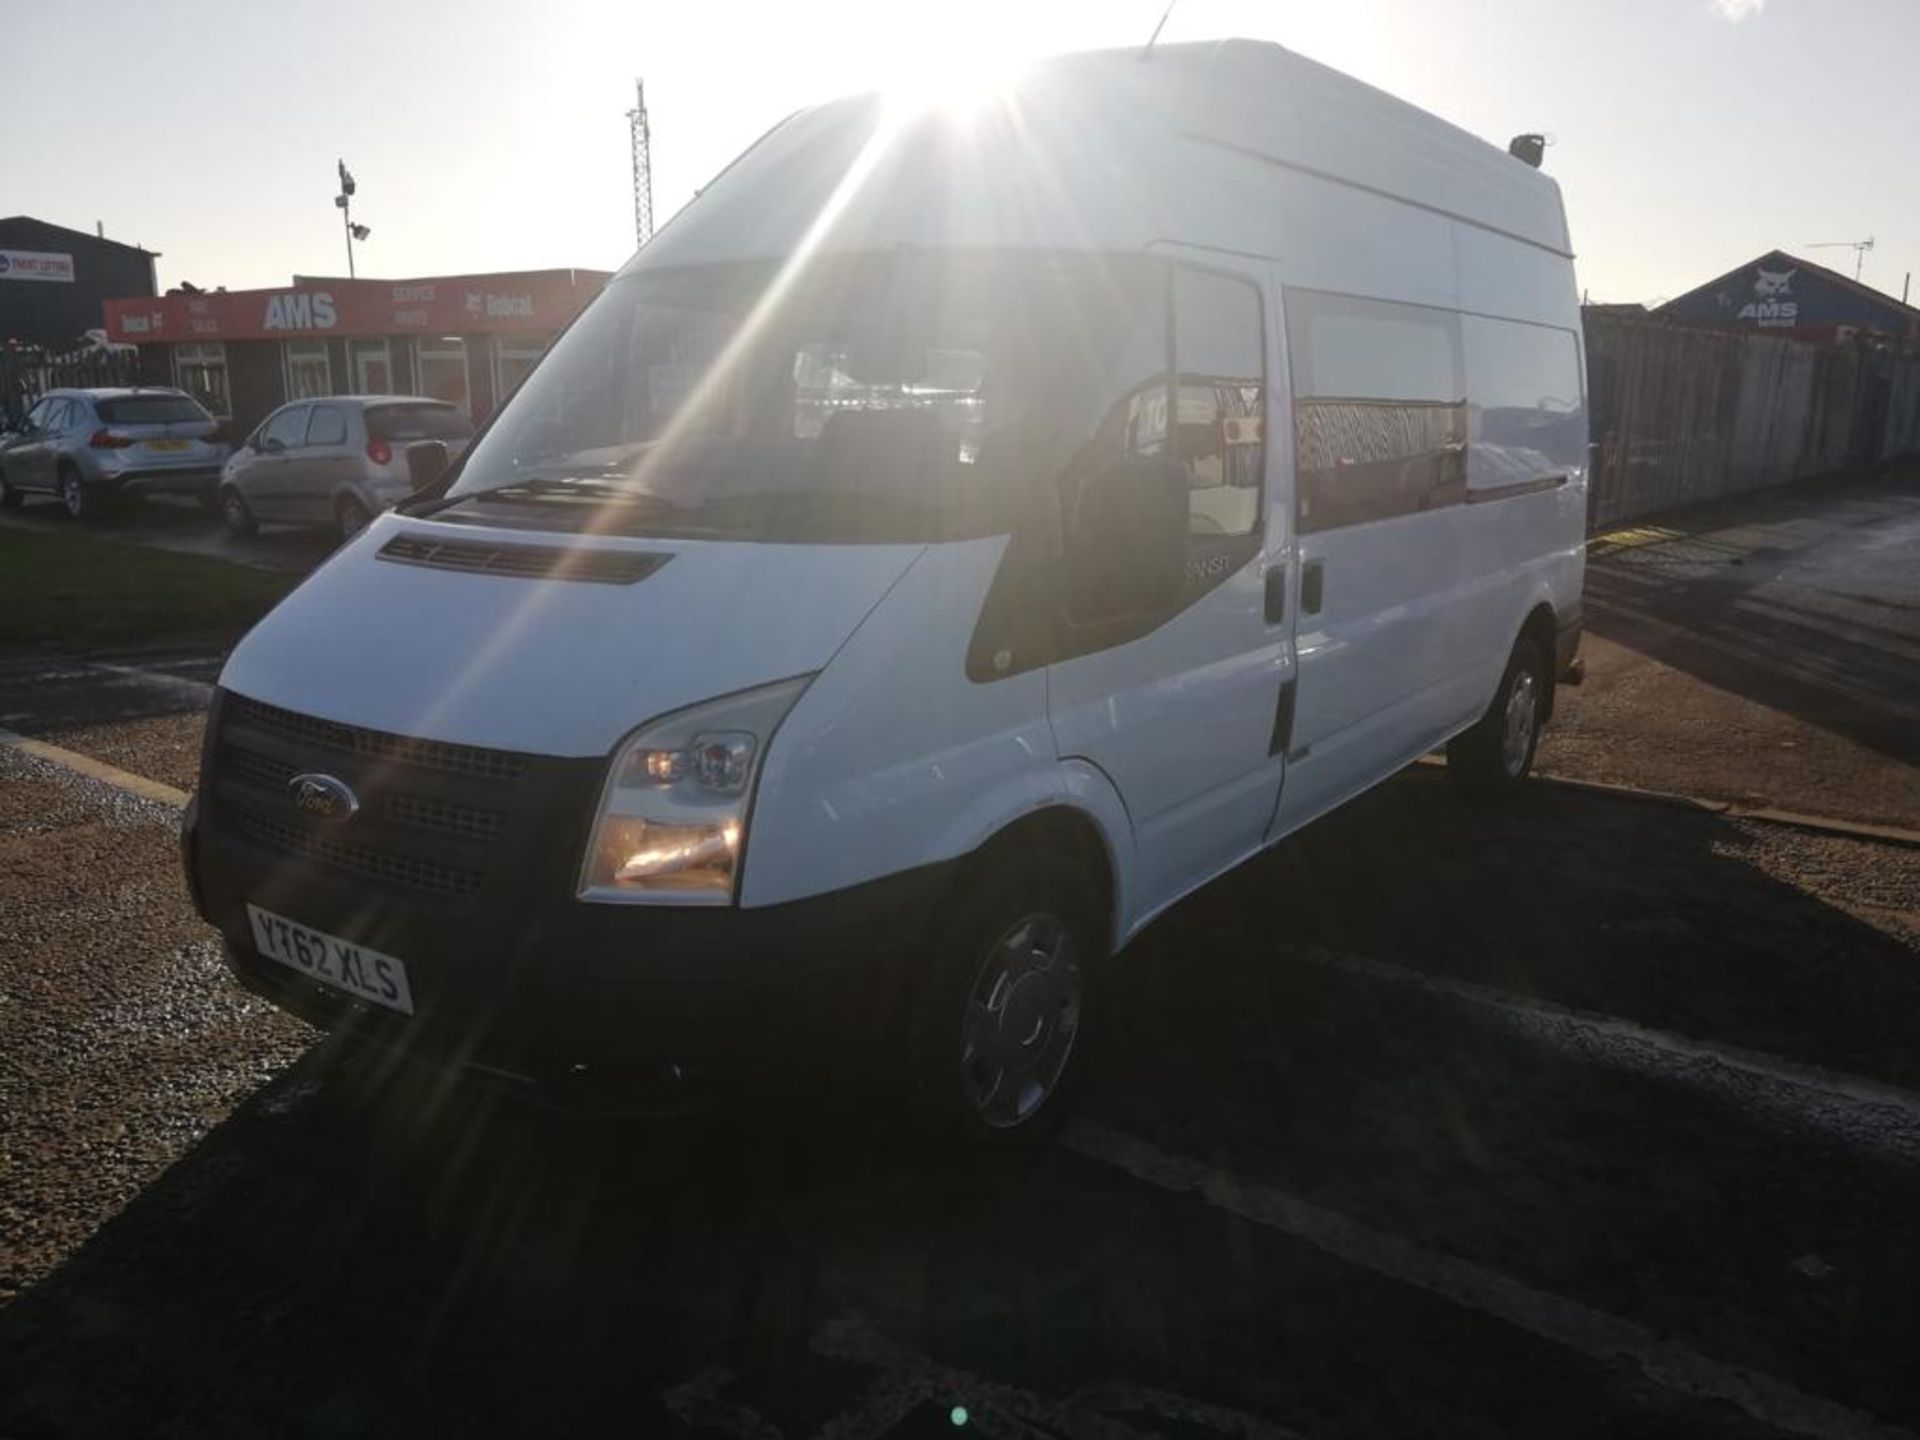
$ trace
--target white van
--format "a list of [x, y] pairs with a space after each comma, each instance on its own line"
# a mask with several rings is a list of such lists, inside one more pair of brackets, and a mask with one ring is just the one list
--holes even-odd
[[1579, 637], [1587, 441], [1579, 309], [1559, 191], [1537, 169], [1402, 103], [1271, 45], [1228, 42], [1055, 59], [971, 110], [917, 111], [861, 96], [793, 115], [737, 160], [627, 266], [563, 336], [449, 475], [342, 549], [244, 639], [223, 672], [184, 850], [196, 897], [244, 983], [327, 1028], [574, 1094], [633, 1096], [793, 1051], [820, 1065], [899, 1057], [928, 1103], [983, 1136], [1031, 1133], [1047, 1121], [1105, 960], [1181, 897], [1433, 749], [1482, 791], [1518, 784]]

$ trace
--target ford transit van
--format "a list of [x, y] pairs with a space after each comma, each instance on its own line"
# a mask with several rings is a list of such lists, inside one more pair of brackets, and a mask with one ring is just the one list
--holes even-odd
[[222, 673], [184, 844], [193, 891], [243, 983], [305, 1017], [393, 1050], [573, 1094], [620, 1095], [794, 1056], [817, 1067], [882, 1056], [931, 1108], [983, 1137], [1029, 1135], [1051, 1121], [1107, 961], [1163, 909], [1433, 749], [1482, 793], [1520, 785], [1579, 637], [1587, 442], [1579, 310], [1561, 197], [1540, 171], [1426, 114], [1272, 45], [1227, 42], [1054, 59], [971, 107], [923, 110], [864, 95], [794, 114], [732, 164], [606, 286], [444, 477], [367, 527], [244, 638]]

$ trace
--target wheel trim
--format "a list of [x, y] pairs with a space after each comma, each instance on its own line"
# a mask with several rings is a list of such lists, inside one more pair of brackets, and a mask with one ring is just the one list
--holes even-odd
[[1538, 683], [1531, 669], [1522, 669], [1516, 675], [1508, 693], [1503, 720], [1501, 753], [1503, 766], [1507, 774], [1516, 778], [1523, 773], [1530, 755], [1538, 719]]
[[231, 525], [244, 525], [249, 515], [243, 500], [237, 492], [229, 491], [224, 494], [222, 502], [224, 514]]
[[69, 514], [76, 517], [83, 513], [84, 505], [84, 497], [80, 481], [76, 475], [68, 474], [61, 481], [61, 497], [64, 505]]
[[983, 959], [962, 1018], [960, 1056], [962, 1079], [967, 1101], [980, 1121], [994, 1129], [1008, 1129], [1022, 1124], [1038, 1112], [1057, 1087], [1078, 1032], [1081, 1002], [1080, 964], [1069, 928], [1059, 917], [1043, 912], [1022, 917], [1002, 934]]
[[371, 517], [365, 507], [356, 501], [349, 500], [343, 502], [339, 508], [338, 521], [339, 528], [344, 536], [351, 537], [363, 530], [371, 523]]

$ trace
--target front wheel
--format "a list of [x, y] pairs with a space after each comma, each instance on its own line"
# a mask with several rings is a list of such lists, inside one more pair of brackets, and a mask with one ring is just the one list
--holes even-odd
[[1515, 646], [1491, 705], [1479, 722], [1447, 744], [1448, 776], [1473, 793], [1491, 796], [1507, 795], [1518, 789], [1530, 773], [1549, 700], [1547, 664], [1537, 645], [1524, 636]]
[[342, 542], [351, 540], [371, 523], [372, 515], [363, 503], [351, 495], [342, 497], [336, 504], [335, 513], [338, 533]]
[[22, 492], [7, 481], [4, 470], [0, 468], [0, 508], [13, 509], [20, 507], [24, 499]]
[[257, 529], [257, 523], [244, 497], [237, 487], [228, 485], [220, 493], [221, 514], [227, 531], [235, 538], [245, 538], [254, 534]]
[[945, 915], [933, 945], [926, 982], [917, 998], [913, 1030], [914, 1064], [921, 1098], [935, 1116], [977, 1139], [1000, 1145], [1042, 1138], [1056, 1128], [1065, 1111], [1064, 1095], [1081, 1028], [1087, 972], [1105, 952], [1105, 927], [1086, 880], [1053, 856], [1003, 856], [966, 882]]

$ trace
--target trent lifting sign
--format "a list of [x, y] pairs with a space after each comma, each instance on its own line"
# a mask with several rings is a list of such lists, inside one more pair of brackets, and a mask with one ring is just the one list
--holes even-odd
[[52, 252], [38, 252], [0, 249], [0, 281], [33, 281], [63, 283], [73, 283], [75, 279], [74, 263], [71, 254]]

